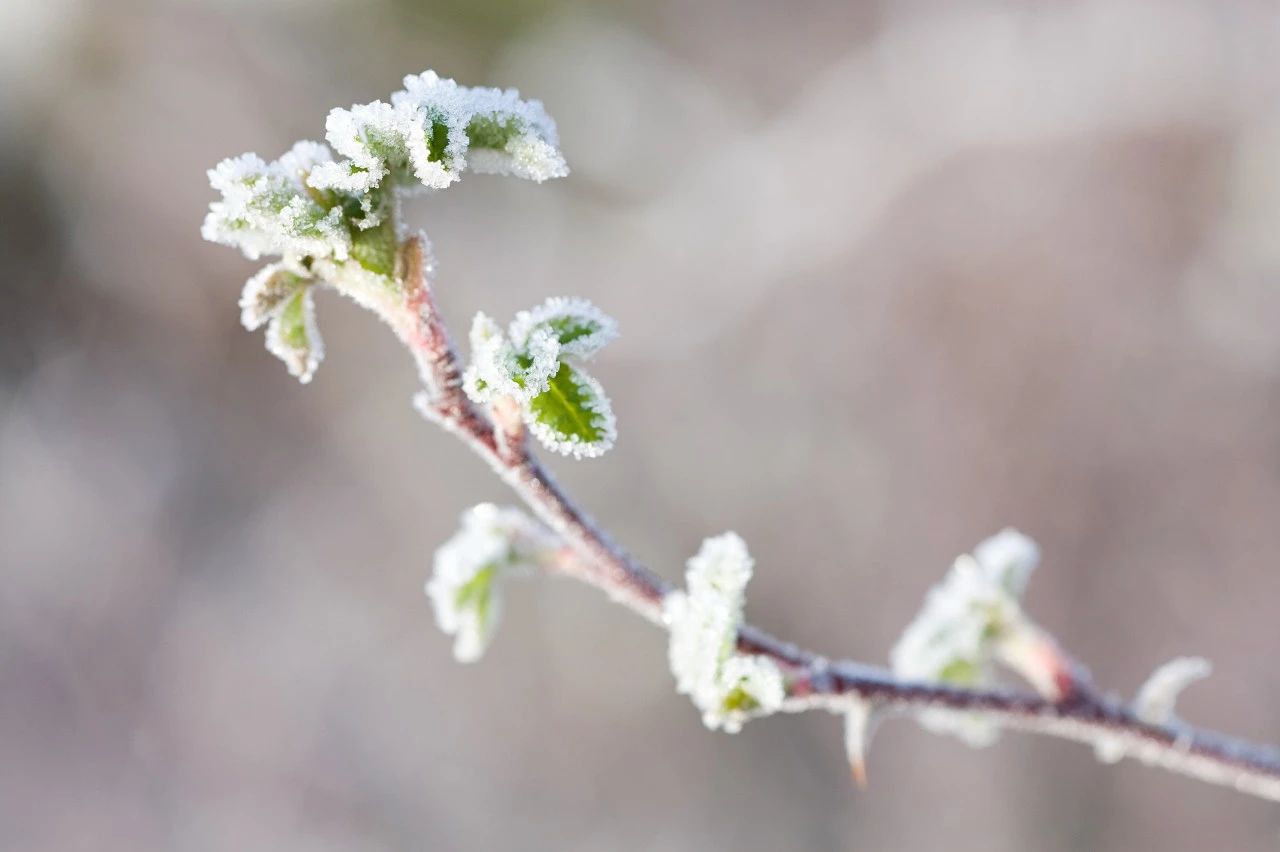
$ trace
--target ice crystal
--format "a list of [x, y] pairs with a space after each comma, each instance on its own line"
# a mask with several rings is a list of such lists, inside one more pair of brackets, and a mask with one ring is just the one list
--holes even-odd
[[616, 439], [616, 418], [601, 385], [579, 365], [616, 336], [616, 323], [584, 299], [553, 298], [533, 310], [520, 312], [505, 332], [483, 312], [476, 315], [470, 331], [471, 362], [464, 374], [464, 390], [472, 400], [485, 405], [500, 397], [510, 397], [520, 404], [523, 418], [531, 433], [550, 450], [577, 458], [596, 457], [607, 451]]
[[268, 163], [252, 153], [225, 160], [208, 172], [211, 186], [221, 194], [221, 200], [212, 203], [202, 228], [202, 237], [213, 242], [238, 248], [247, 258], [256, 259], [264, 255], [281, 255], [294, 258], [309, 256], [345, 259], [351, 250], [351, 238], [340, 207], [324, 204], [310, 193], [303, 181], [307, 174], [331, 158], [329, 150], [318, 142], [300, 142], [278, 160]]
[[780, 669], [770, 658], [736, 653], [737, 630], [742, 626], [745, 589], [754, 565], [743, 540], [734, 533], [727, 533], [705, 540], [699, 552], [687, 562], [686, 591], [671, 591], [664, 602], [664, 620], [670, 630], [669, 659], [678, 692], [687, 695], [702, 712], [704, 725], [736, 733], [747, 718], [777, 711], [785, 698], [785, 683]]
[[500, 396], [510, 396], [523, 403], [548, 390], [551, 376], [558, 370], [559, 345], [549, 332], [545, 331], [526, 340], [518, 350], [507, 335], [489, 316], [478, 312], [473, 320], [469, 337], [472, 359], [464, 377], [464, 388], [475, 402], [489, 402]]
[[1140, 719], [1152, 724], [1167, 724], [1173, 720], [1176, 701], [1182, 691], [1196, 681], [1206, 677], [1212, 672], [1212, 666], [1206, 659], [1198, 657], [1179, 657], [1165, 663], [1154, 671], [1139, 690], [1134, 702], [1135, 712]]
[[[920, 612], [904, 632], [890, 655], [894, 673], [906, 678], [943, 682], [966, 687], [989, 685], [994, 677], [994, 662], [1002, 658], [1003, 645], [1014, 644], [1020, 649], [1028, 631], [1041, 635], [1023, 612], [1019, 600], [1040, 555], [1033, 541], [1015, 530], [1007, 529], [977, 545], [972, 554], [959, 557], [944, 580], [930, 591]], [[923, 712], [919, 721], [931, 730], [955, 734], [973, 745], [987, 745], [995, 739], [998, 729], [979, 717], [951, 712]]]
[[438, 626], [454, 638], [453, 653], [458, 662], [474, 662], [488, 647], [500, 617], [502, 604], [501, 583], [508, 574], [537, 567], [555, 551], [557, 543], [554, 537], [519, 510], [481, 503], [463, 514], [459, 531], [436, 551], [433, 573], [425, 588], [432, 603]]

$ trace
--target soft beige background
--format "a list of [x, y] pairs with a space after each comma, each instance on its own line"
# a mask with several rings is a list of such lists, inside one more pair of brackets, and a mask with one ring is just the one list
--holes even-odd
[[0, 5], [0, 848], [22, 851], [485, 849], [1266, 850], [1280, 845], [1280, 808], [1130, 765], [1105, 769], [1080, 747], [1014, 736], [980, 753], [898, 722], [883, 727], [871, 756], [871, 790], [851, 789], [834, 718], [767, 719], [734, 737], [703, 732], [693, 707], [673, 693], [661, 635], [585, 588], [546, 580], [518, 586], [492, 654], [475, 668], [453, 665], [421, 591], [432, 551], [471, 502], [507, 497], [484, 467], [412, 413], [413, 370], [382, 328], [345, 302], [321, 300], [329, 357], [312, 386], [300, 388], [237, 322], [237, 288], [256, 266], [197, 237], [212, 163], [247, 149], [274, 157], [298, 137], [320, 137], [327, 108], [387, 96], [403, 74], [432, 67], [463, 82], [514, 85], [543, 100], [559, 122], [573, 177], [545, 187], [478, 176], [410, 208], [438, 245], [441, 303], [458, 327], [478, 308], [503, 317], [552, 293], [586, 295], [619, 318], [625, 335], [598, 363], [622, 422], [618, 448], [600, 462], [553, 462], [567, 484], [638, 556], [672, 578], [703, 536], [735, 528], [759, 557], [749, 613], [765, 627], [829, 653], [879, 661], [951, 557], [1008, 523], [1035, 535], [1047, 554], [1029, 605], [1109, 686], [1130, 693], [1159, 661], [1193, 651], [1213, 659], [1218, 672], [1181, 705], [1191, 719], [1259, 739], [1280, 740], [1280, 334], [1280, 12], [1273, 3], [1110, 0], [1056, 3], [638, 1], [607, 9], [569, 0], [182, 0], [11, 0]]

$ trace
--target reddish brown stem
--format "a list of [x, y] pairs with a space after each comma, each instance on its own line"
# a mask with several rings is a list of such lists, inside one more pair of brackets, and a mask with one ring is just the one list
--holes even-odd
[[[1078, 741], [1200, 780], [1228, 786], [1259, 797], [1280, 801], [1280, 751], [1176, 722], [1155, 725], [1141, 720], [1130, 706], [1099, 694], [1090, 684], [1083, 668], [1063, 653], [1056, 678], [1062, 697], [1053, 701], [1030, 692], [963, 688], [901, 680], [885, 669], [848, 662], [833, 662], [780, 640], [748, 624], [740, 629], [738, 644], [740, 652], [767, 656], [779, 664], [788, 676], [788, 710], [796, 711], [818, 707], [839, 711], [855, 701], [869, 701], [882, 711], [910, 714], [924, 710], [979, 713], [1004, 727]], [[662, 601], [673, 586], [629, 556], [566, 495], [530, 451], [522, 433], [507, 422], [501, 430], [464, 395], [457, 359], [444, 324], [436, 310], [425, 275], [423, 244], [412, 237], [401, 248], [401, 270], [407, 281], [407, 309], [414, 315], [415, 332], [403, 337], [415, 356], [428, 390], [416, 400], [422, 413], [459, 437], [488, 462], [536, 516], [566, 542], [575, 557], [558, 560], [556, 571], [599, 588], [613, 599], [651, 621], [662, 624]]]

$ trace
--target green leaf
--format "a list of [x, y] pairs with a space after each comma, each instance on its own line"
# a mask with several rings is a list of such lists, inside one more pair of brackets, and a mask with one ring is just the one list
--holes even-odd
[[523, 124], [516, 118], [499, 114], [484, 116], [475, 116], [467, 126], [466, 131], [471, 147], [503, 150], [514, 137], [524, 132]]
[[455, 599], [457, 610], [473, 609], [476, 614], [476, 623], [482, 635], [488, 628], [491, 611], [493, 584], [499, 567], [495, 564], [490, 564], [480, 569], [473, 578], [458, 589]]
[[600, 456], [611, 447], [616, 436], [616, 425], [609, 401], [598, 382], [585, 373], [562, 361], [558, 370], [550, 379], [548, 389], [528, 402], [526, 415], [532, 432], [547, 447], [555, 452], [580, 458]]
[[323, 344], [315, 324], [311, 286], [304, 286], [288, 298], [271, 318], [266, 335], [266, 344], [269, 351], [284, 361], [290, 373], [304, 383], [309, 382], [323, 357]]
[[370, 271], [389, 278], [394, 278], [397, 243], [394, 223], [387, 216], [377, 226], [363, 230], [356, 228], [352, 228], [352, 238], [351, 255], [361, 266]]
[[618, 335], [615, 321], [584, 298], [552, 297], [533, 309], [519, 313], [509, 327], [509, 335], [516, 348], [525, 348], [536, 332], [544, 329], [555, 338], [563, 355], [587, 360]]

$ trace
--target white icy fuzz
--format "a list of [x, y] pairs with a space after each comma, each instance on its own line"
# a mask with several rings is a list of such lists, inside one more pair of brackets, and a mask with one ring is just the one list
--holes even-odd
[[1179, 657], [1165, 663], [1155, 670], [1141, 687], [1134, 701], [1135, 712], [1140, 719], [1151, 724], [1167, 724], [1173, 720], [1176, 701], [1182, 691], [1195, 682], [1209, 676], [1213, 668], [1206, 659], [1199, 657]]
[[558, 370], [560, 347], [554, 337], [546, 331], [536, 335], [518, 350], [495, 322], [481, 311], [475, 315], [470, 331], [471, 362], [464, 374], [464, 390], [472, 400], [478, 403], [487, 403], [498, 397], [509, 396], [524, 404], [548, 389], [550, 377]]
[[618, 336], [617, 322], [585, 298], [552, 297], [533, 309], [519, 312], [509, 326], [508, 334], [515, 347], [522, 348], [527, 345], [532, 334], [540, 330], [547, 330], [554, 334], [560, 345], [560, 351], [563, 355], [587, 360]]
[[[1019, 603], [1031, 572], [1039, 562], [1039, 550], [1032, 540], [1015, 530], [1007, 529], [977, 545], [972, 555], [960, 556], [942, 582], [929, 591], [921, 611], [903, 633], [890, 655], [894, 673], [908, 679], [945, 682], [961, 686], [981, 686], [993, 682], [993, 663], [1000, 656], [1000, 644], [1030, 625]], [[955, 734], [974, 746], [991, 744], [999, 733], [996, 727], [978, 717], [950, 712], [925, 712], [918, 717], [922, 725], [936, 732]]]
[[212, 203], [202, 227], [202, 235], [206, 240], [238, 248], [247, 258], [256, 259], [264, 255], [281, 255], [294, 258], [332, 256], [342, 261], [349, 255], [352, 239], [338, 207], [327, 210], [310, 195], [303, 183], [304, 176], [331, 159], [328, 149], [319, 143], [299, 142], [276, 162], [267, 163], [253, 153], [225, 160], [208, 172], [211, 185], [223, 198]]
[[430, 71], [404, 78], [405, 89], [392, 95], [390, 104], [380, 101], [331, 111], [326, 124], [326, 139], [345, 160], [324, 165], [311, 173], [310, 185], [319, 189], [336, 189], [359, 194], [370, 192], [389, 177], [395, 186], [412, 189], [444, 189], [460, 178], [463, 170], [511, 175], [539, 181], [565, 176], [569, 172], [559, 149], [555, 126], [538, 101], [523, 101], [516, 91], [463, 86]]
[[453, 654], [460, 663], [478, 660], [490, 643], [501, 614], [501, 581], [511, 572], [535, 568], [556, 550], [557, 540], [520, 510], [481, 503], [463, 514], [459, 531], [436, 551], [432, 574], [425, 587], [441, 630], [454, 637]]
[[664, 602], [664, 621], [670, 631], [669, 659], [678, 692], [687, 695], [702, 712], [704, 725], [736, 733], [748, 717], [774, 712], [781, 707], [786, 694], [783, 676], [777, 665], [767, 657], [737, 654], [735, 650], [737, 632], [742, 623], [745, 587], [751, 576], [753, 563], [743, 540], [733, 532], [705, 540], [698, 554], [689, 560], [686, 575], [687, 591], [671, 591]]
[[243, 289], [239, 303], [242, 325], [246, 330], [253, 331], [261, 327], [283, 306], [284, 302], [300, 288], [309, 284], [307, 277], [284, 263], [273, 263], [266, 266], [248, 280]]

